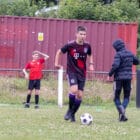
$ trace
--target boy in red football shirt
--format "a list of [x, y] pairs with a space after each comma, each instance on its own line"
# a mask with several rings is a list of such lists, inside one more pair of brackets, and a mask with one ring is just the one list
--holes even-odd
[[[34, 58], [29, 62], [28, 62], [23, 70], [24, 75], [25, 73], [25, 78], [28, 79], [29, 79], [28, 90], [27, 98], [26, 99], [25, 108], [29, 108], [30, 107], [30, 103], [31, 95], [34, 88], [35, 90], [35, 108], [39, 108], [38, 104], [39, 102], [39, 98], [40, 82], [42, 77], [42, 73], [43, 63], [45, 63], [45, 60], [49, 58], [49, 56], [45, 54], [38, 51], [34, 51], [32, 54], [32, 58]], [[45, 58], [40, 58], [40, 56], [39, 55], [45, 56], [43, 57]], [[27, 71], [27, 70], [29, 70], [29, 75]]]

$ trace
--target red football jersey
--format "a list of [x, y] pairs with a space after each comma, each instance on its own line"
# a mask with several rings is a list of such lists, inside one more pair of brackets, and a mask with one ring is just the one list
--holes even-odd
[[24, 66], [26, 67], [24, 68], [28, 70], [29, 68], [29, 78], [30, 80], [41, 79], [42, 78], [42, 74], [43, 64], [45, 61], [44, 59], [39, 59], [37, 60], [33, 60], [26, 64], [28, 65]]

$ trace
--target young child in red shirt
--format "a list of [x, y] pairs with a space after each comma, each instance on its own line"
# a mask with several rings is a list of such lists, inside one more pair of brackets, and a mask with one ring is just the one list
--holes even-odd
[[[29, 108], [30, 107], [30, 103], [31, 95], [34, 88], [35, 90], [35, 107], [36, 109], [39, 108], [38, 102], [39, 104], [39, 98], [40, 84], [42, 76], [43, 63], [45, 63], [45, 59], [46, 61], [49, 57], [49, 56], [45, 54], [38, 51], [34, 51], [32, 54], [32, 58], [34, 58], [29, 62], [28, 62], [23, 70], [24, 75], [25, 73], [25, 78], [28, 79], [29, 79], [28, 88], [28, 92], [25, 105], [25, 108]], [[40, 58], [40, 56], [41, 55], [45, 58]], [[27, 71], [29, 70], [29, 75]]]

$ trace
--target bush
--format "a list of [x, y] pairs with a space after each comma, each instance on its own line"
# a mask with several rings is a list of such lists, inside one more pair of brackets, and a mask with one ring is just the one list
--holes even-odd
[[58, 17], [62, 18], [75, 19], [83, 19], [94, 20], [113, 21], [128, 21], [126, 22], [132, 21], [136, 21], [140, 13], [140, 10], [136, 1], [132, 2], [130, 2], [127, 0], [115, 1], [110, 4], [104, 4], [100, 2], [97, 0], [82, 0], [82, 3], [81, 0], [61, 0], [60, 3], [60, 9], [58, 12]]
[[21, 16], [35, 16], [35, 11], [37, 11], [38, 7], [37, 5], [30, 6], [29, 4], [29, 0], [20, 0], [6, 1], [2, 0], [4, 1], [1, 1], [0, 8], [0, 15], [6, 15]]

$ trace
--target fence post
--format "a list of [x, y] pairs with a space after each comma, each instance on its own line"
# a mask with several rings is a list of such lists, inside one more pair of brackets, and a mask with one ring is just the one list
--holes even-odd
[[61, 107], [63, 106], [63, 68], [62, 68], [58, 70], [58, 106]]
[[140, 108], [140, 70], [137, 70], [137, 75], [136, 73], [137, 77], [136, 90], [136, 107], [139, 108]]

